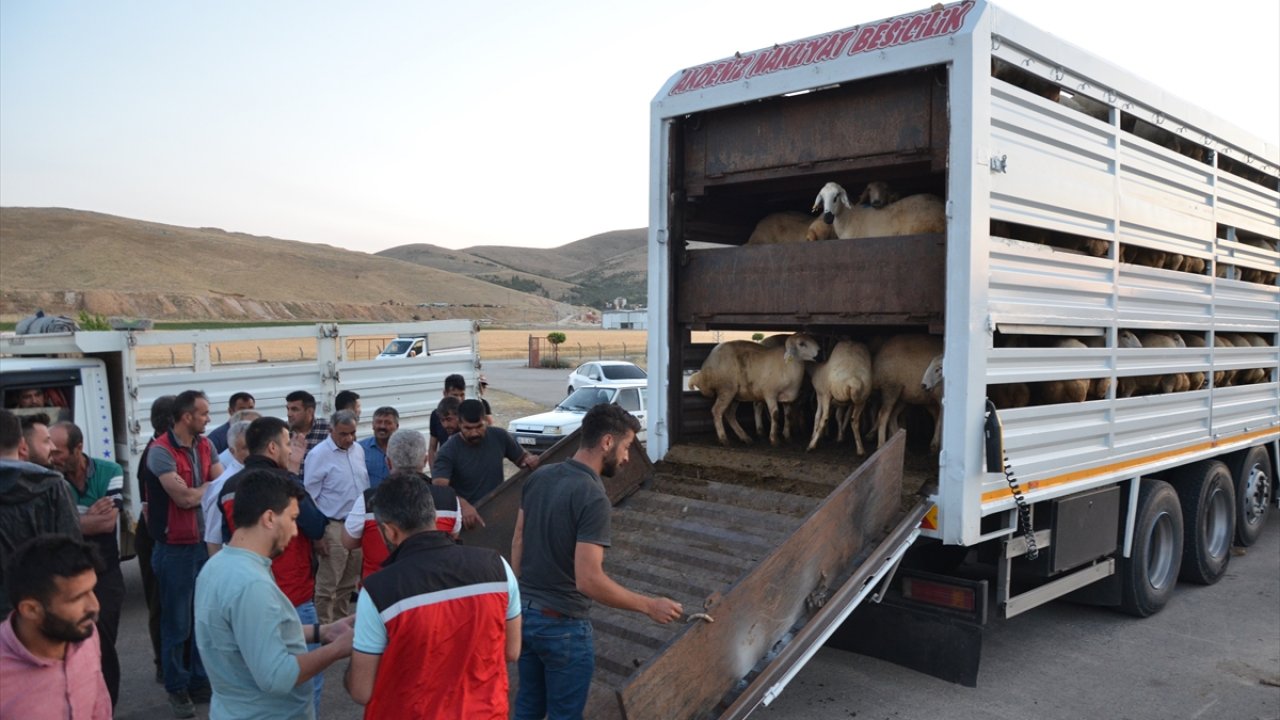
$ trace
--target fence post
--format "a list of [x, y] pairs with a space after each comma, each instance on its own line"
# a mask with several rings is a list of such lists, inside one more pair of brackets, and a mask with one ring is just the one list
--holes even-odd
[[598, 349], [597, 357], [598, 361], [603, 359], [603, 347], [601, 343], [597, 343], [597, 351]]
[[629, 359], [628, 356], [627, 345], [624, 341], [622, 344], [623, 350], [623, 360], [625, 361]]

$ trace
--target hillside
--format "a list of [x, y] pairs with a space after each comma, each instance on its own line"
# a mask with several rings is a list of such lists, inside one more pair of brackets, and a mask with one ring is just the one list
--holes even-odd
[[[498, 322], [543, 321], [576, 314], [579, 310], [547, 299], [420, 264], [322, 245], [225, 231], [217, 228], [187, 228], [76, 210], [53, 208], [0, 208], [0, 314], [13, 318], [40, 306], [49, 312], [73, 314], [80, 310], [106, 315], [135, 315], [163, 319], [210, 319], [231, 320], [312, 319], [382, 320], [441, 317], [489, 318]], [[448, 308], [415, 306], [432, 303], [448, 303]]]
[[505, 246], [478, 246], [457, 251], [424, 244], [404, 245], [381, 251], [378, 255], [407, 261], [450, 272], [456, 272], [523, 290], [546, 291], [547, 296], [597, 308], [618, 296], [626, 297], [633, 304], [643, 304], [647, 287], [647, 229], [640, 228], [602, 233], [554, 248], [539, 249]]

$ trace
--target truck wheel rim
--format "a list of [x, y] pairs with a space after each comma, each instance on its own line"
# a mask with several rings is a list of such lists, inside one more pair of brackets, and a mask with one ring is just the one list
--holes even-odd
[[1174, 533], [1173, 520], [1167, 512], [1161, 512], [1152, 524], [1147, 545], [1147, 579], [1151, 586], [1159, 591], [1171, 583], [1174, 560]]
[[1209, 557], [1214, 558], [1222, 557], [1226, 552], [1230, 542], [1231, 516], [1234, 511], [1231, 507], [1225, 494], [1221, 488], [1215, 486], [1206, 504], [1207, 509], [1203, 531], [1202, 543]]
[[1253, 526], [1257, 525], [1266, 513], [1270, 501], [1271, 489], [1271, 480], [1260, 464], [1255, 464], [1250, 469], [1244, 486], [1245, 501], [1243, 518], [1248, 525]]

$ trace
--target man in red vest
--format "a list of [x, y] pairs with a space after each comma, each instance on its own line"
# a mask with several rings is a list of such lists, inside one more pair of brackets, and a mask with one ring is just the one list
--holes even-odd
[[[164, 683], [175, 718], [195, 717], [194, 702], [208, 702], [211, 692], [193, 637], [193, 616], [195, 580], [208, 555], [203, 542], [201, 502], [207, 483], [223, 472], [211, 442], [202, 435], [209, 421], [209, 404], [204, 392], [188, 389], [175, 397], [173, 409], [174, 426], [155, 440], [147, 452], [147, 467], [156, 480], [148, 490], [148, 524], [156, 541], [151, 558], [161, 597], [161, 642]], [[190, 643], [190, 659], [185, 658], [184, 647]]]
[[373, 500], [380, 531], [394, 550], [385, 568], [367, 578], [358, 598], [351, 662], [346, 676], [346, 687], [355, 701], [366, 706], [365, 718], [466, 718], [470, 720], [506, 720], [508, 716], [508, 664], [519, 657], [521, 621], [518, 584], [508, 563], [493, 550], [456, 544], [447, 534], [436, 530], [434, 505], [430, 488], [412, 475], [394, 475], [379, 485]]

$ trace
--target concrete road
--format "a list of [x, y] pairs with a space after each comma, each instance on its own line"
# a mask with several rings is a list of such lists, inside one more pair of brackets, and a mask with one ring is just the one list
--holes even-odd
[[[987, 635], [978, 688], [962, 688], [875, 659], [823, 648], [771, 707], [759, 709], [753, 717], [783, 720], [869, 719], [902, 720], [1079, 720], [1160, 720], [1200, 718], [1219, 720], [1276, 720], [1280, 713], [1280, 517], [1274, 513], [1262, 538], [1247, 554], [1233, 558], [1226, 577], [1211, 588], [1181, 584], [1169, 606], [1152, 618], [1137, 620], [1106, 609], [1055, 603], [994, 626]], [[124, 563], [128, 594], [119, 638], [123, 669], [122, 700], [116, 716], [121, 720], [155, 720], [171, 717], [162, 687], [154, 683], [145, 612], [136, 562]], [[344, 662], [327, 671], [322, 719], [342, 720], [362, 718], [362, 711], [340, 689]], [[207, 717], [207, 706], [198, 706], [199, 717]]]
[[[881, 661], [836, 650], [822, 649], [771, 707], [759, 709], [754, 717], [793, 720], [868, 718], [902, 720], [1071, 720], [1086, 718], [1134, 720], [1188, 718], [1235, 720], [1275, 720], [1280, 717], [1280, 513], [1274, 511], [1259, 544], [1233, 559], [1225, 577], [1213, 587], [1180, 585], [1170, 604], [1156, 616], [1141, 621], [1106, 609], [1055, 603], [1010, 620], [994, 623], [987, 634], [978, 688], [959, 687]], [[171, 717], [163, 688], [155, 682], [137, 562], [124, 564], [127, 592], [119, 643], [123, 668], [122, 699], [116, 718], [152, 720]], [[488, 361], [482, 370], [493, 387], [549, 408], [564, 397], [568, 371], [523, 368], [520, 361]], [[343, 720], [363, 717], [361, 711], [340, 688], [345, 661], [327, 671], [321, 718]], [[198, 707], [199, 716], [206, 717], [207, 706]]]
[[571, 369], [548, 369], [527, 367], [524, 360], [497, 360], [483, 362], [481, 373], [485, 375], [491, 387], [535, 402], [549, 409], [567, 397], [568, 379]]

